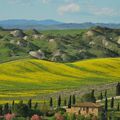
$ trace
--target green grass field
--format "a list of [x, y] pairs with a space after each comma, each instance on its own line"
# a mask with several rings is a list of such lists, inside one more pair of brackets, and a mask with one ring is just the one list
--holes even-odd
[[80, 29], [72, 29], [68, 30], [51, 30], [39, 31], [44, 34], [55, 35], [74, 35], [79, 34], [83, 32], [87, 31], [87, 29], [84, 30]]
[[12, 99], [22, 97], [20, 98], [33, 97], [42, 94], [52, 93], [65, 89], [79, 88], [88, 85], [99, 85], [111, 82], [116, 82], [120, 80], [120, 58], [106, 58], [102, 59], [94, 59], [82, 61], [80, 61], [72, 63], [58, 63], [41, 60], [31, 59], [25, 59], [19, 60], [3, 63], [0, 64], [0, 102], [4, 102]]
[[[38, 31], [41, 33], [45, 35], [56, 35], [54, 36], [59, 35], [63, 35], [61, 36], [68, 35], [74, 35], [86, 32], [88, 30], [86, 29], [70, 29], [68, 30], [44, 30]], [[31, 30], [25, 30], [25, 33], [30, 35], [31, 34], [34, 32]]]

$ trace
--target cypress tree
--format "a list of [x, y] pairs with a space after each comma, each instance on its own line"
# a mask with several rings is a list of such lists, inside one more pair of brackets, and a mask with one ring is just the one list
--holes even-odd
[[103, 97], [102, 92], [101, 91], [100, 98], [102, 101]]
[[71, 94], [68, 101], [68, 108], [71, 108]]
[[36, 110], [38, 106], [38, 105], [37, 101], [34, 106], [35, 111]]
[[73, 95], [73, 105], [77, 104], [76, 103], [76, 97], [77, 96]]
[[5, 114], [9, 113], [9, 106], [7, 102], [4, 106], [4, 112], [3, 110], [4, 114]]
[[105, 112], [109, 111], [108, 110], [108, 100], [106, 96], [105, 101]]
[[29, 99], [28, 104], [28, 108], [31, 109], [32, 107], [32, 101], [33, 100]]
[[113, 107], [114, 109], [114, 97], [112, 97], [110, 105], [112, 109]]
[[91, 95], [91, 102], [94, 102], [95, 104], [96, 100], [94, 93], [96, 91], [92, 90]]
[[120, 83], [118, 83], [116, 87], [116, 95], [119, 96], [120, 96]]
[[4, 106], [0, 105], [0, 116], [2, 116], [3, 112], [3, 107]]
[[107, 90], [105, 90], [105, 95], [103, 96], [107, 97]]
[[12, 106], [12, 110], [14, 110], [15, 102], [13, 99]]
[[62, 106], [61, 105], [61, 96], [59, 96], [58, 99], [58, 107]]
[[103, 96], [102, 91], [98, 97], [99, 100], [103, 100]]
[[14, 100], [13, 99], [12, 106], [16, 105], [15, 104]]
[[52, 109], [53, 105], [53, 100], [51, 96], [50, 98], [50, 106]]
[[119, 102], [117, 106], [117, 111], [120, 111], [120, 109]]

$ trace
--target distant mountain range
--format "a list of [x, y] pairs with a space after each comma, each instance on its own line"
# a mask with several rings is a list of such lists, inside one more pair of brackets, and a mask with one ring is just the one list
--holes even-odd
[[112, 28], [116, 28], [116, 29], [120, 28], [120, 24], [110, 23], [93, 23], [89, 22], [83, 23], [65, 23], [53, 20], [30, 20], [18, 19], [14, 19], [12, 20], [6, 20], [0, 21], [0, 26], [4, 28], [11, 29], [15, 28], [20, 29], [31, 29], [46, 30], [53, 30], [58, 29], [56, 30], [69, 29], [86, 29], [97, 26]]

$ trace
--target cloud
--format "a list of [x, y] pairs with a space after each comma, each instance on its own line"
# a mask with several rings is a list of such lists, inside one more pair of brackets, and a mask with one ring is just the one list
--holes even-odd
[[76, 3], [68, 3], [68, 4], [60, 6], [58, 9], [59, 14], [62, 15], [66, 13], [73, 13], [81, 11], [80, 10], [80, 5]]
[[89, 6], [88, 9], [89, 13], [97, 16], [117, 16], [119, 13], [115, 10], [112, 8], [107, 7], [103, 7], [99, 8], [95, 6]]

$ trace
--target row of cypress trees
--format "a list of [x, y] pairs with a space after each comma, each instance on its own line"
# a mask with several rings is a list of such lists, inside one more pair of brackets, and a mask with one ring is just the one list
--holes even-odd
[[[115, 106], [115, 101], [114, 97], [112, 97], [110, 103], [110, 107], [112, 110]], [[107, 113], [108, 109], [108, 98], [106, 96], [105, 101], [105, 110]], [[117, 111], [119, 111], [120, 109], [120, 104], [118, 102], [117, 107]]]
[[[76, 103], [76, 98], [75, 93], [74, 95], [70, 95], [68, 101], [65, 99], [64, 100], [64, 106], [68, 106], [68, 108], [71, 108], [71, 105], [75, 105]], [[57, 106], [58, 108], [61, 107], [62, 103], [62, 99], [60, 94], [57, 100]], [[53, 102], [54, 104], [53, 100], [52, 96], [51, 98], [50, 96], [50, 105], [51, 109], [54, 105]]]

